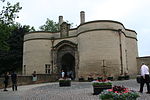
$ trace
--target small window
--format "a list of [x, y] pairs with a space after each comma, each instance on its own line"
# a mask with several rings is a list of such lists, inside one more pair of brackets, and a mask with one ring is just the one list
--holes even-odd
[[51, 65], [49, 64], [45, 64], [45, 73], [47, 74], [51, 74]]

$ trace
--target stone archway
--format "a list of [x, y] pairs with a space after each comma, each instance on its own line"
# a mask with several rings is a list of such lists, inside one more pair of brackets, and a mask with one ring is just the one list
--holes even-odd
[[61, 70], [63, 69], [66, 73], [67, 75], [67, 72], [72, 71], [73, 71], [74, 78], [77, 79], [78, 79], [78, 60], [79, 62], [78, 57], [77, 46], [78, 45], [74, 43], [66, 40], [59, 42], [54, 48], [54, 63], [56, 67], [57, 73], [60, 75]]

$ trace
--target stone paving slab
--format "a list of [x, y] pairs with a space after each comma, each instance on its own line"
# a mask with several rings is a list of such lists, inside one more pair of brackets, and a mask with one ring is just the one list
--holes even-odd
[[[12, 91], [11, 87], [10, 89], [9, 87], [7, 92], [4, 92], [1, 88], [0, 93], [0, 100], [99, 100], [99, 96], [97, 95], [93, 95], [93, 88], [91, 84], [93, 83], [89, 82], [72, 82], [72, 83], [71, 87], [59, 87], [58, 81], [54, 83], [50, 83], [38, 84], [32, 85], [20, 86], [18, 87], [18, 91]], [[136, 81], [136, 80], [131, 79], [133, 80], [117, 81], [113, 81], [113, 85], [122, 85], [130, 89], [137, 91], [139, 90], [139, 85]], [[136, 100], [150, 100], [150, 94], [146, 94], [146, 85], [145, 85], [143, 93], [140, 93], [141, 97], [140, 97]]]

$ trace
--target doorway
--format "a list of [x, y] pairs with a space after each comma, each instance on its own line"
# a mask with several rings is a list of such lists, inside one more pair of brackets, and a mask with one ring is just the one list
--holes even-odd
[[64, 70], [65, 74], [65, 76], [70, 78], [74, 80], [75, 78], [75, 59], [73, 55], [69, 53], [67, 53], [63, 55], [61, 59], [61, 70]]

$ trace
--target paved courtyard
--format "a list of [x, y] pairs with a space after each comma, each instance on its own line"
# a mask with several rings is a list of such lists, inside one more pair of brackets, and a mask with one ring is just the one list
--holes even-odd
[[[1, 88], [0, 93], [0, 100], [99, 100], [99, 96], [97, 95], [92, 95], [93, 91], [93, 89], [91, 83], [92, 82], [72, 82], [72, 86], [70, 87], [59, 87], [58, 81], [54, 83], [50, 83], [38, 84], [32, 85], [20, 86], [18, 87], [18, 91], [12, 91], [11, 87], [10, 89], [9, 87], [7, 92], [4, 92]], [[117, 81], [113, 81], [113, 85], [124, 85], [124, 86], [136, 91], [140, 90], [139, 89], [139, 83], [138, 85], [135, 79], [134, 80], [132, 79], [133, 80]], [[144, 88], [144, 93], [140, 93], [141, 97], [138, 98], [138, 100], [150, 100], [150, 94], [146, 94], [145, 92], [147, 92], [146, 89], [146, 84]]]

